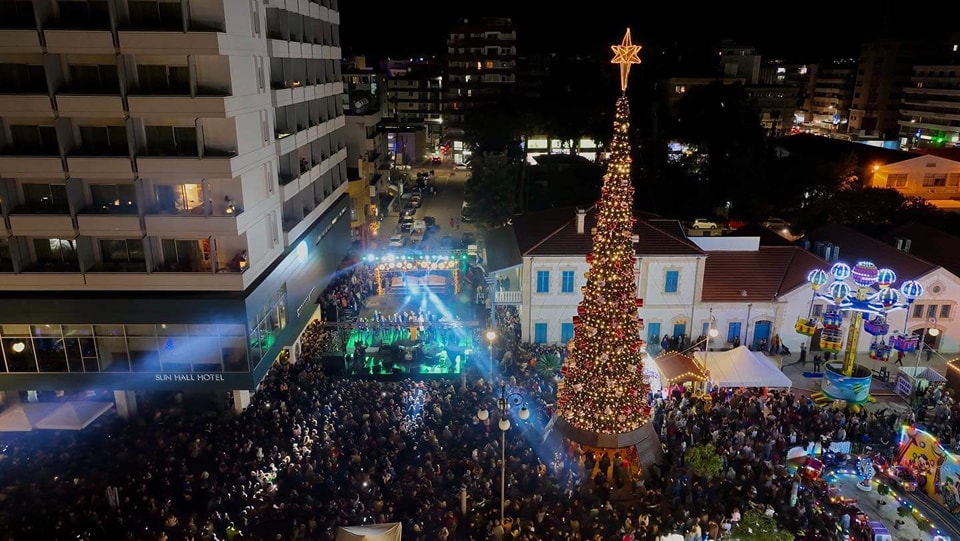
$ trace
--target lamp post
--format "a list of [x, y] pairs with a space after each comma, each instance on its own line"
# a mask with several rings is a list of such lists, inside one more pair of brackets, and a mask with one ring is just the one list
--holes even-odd
[[[500, 412], [500, 417], [498, 426], [501, 431], [501, 474], [500, 507], [500, 516], [501, 526], [504, 522], [505, 514], [505, 474], [506, 470], [505, 455], [505, 436], [511, 425], [508, 415], [509, 409], [517, 406], [521, 406], [517, 414], [520, 419], [526, 421], [530, 415], [529, 409], [523, 404], [524, 400], [520, 393], [506, 393], [506, 383], [501, 380], [500, 392], [500, 396], [497, 401], [497, 405]], [[478, 419], [485, 421], [489, 418], [490, 412], [486, 409], [480, 409], [477, 414]], [[494, 335], [493, 331], [488, 331], [487, 336]]]
[[923, 329], [923, 331], [917, 352], [915, 370], [913, 375], [915, 384], [914, 388], [915, 392], [919, 385], [919, 378], [918, 376], [921, 356], [923, 351], [926, 346], [926, 339], [927, 335], [934, 337], [938, 336], [940, 334], [940, 330], [936, 327], [937, 323], [936, 318], [930, 318], [927, 323], [929, 324]]
[[492, 343], [497, 339], [497, 334], [492, 328], [486, 332], [485, 336], [488, 342], [488, 357], [490, 364], [491, 374], [493, 373], [494, 363], [492, 352]]
[[704, 365], [707, 366], [707, 357], [709, 353], [712, 339], [717, 337], [719, 335], [719, 331], [716, 327], [716, 322], [712, 314], [712, 308], [710, 308], [709, 313], [709, 318], [708, 322], [709, 326], [706, 339], [706, 345], [704, 355]]

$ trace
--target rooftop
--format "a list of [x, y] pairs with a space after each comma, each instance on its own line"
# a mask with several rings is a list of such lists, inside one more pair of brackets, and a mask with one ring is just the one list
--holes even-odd
[[915, 222], [911, 222], [892, 229], [881, 237], [889, 245], [895, 248], [896, 239], [909, 239], [911, 243], [909, 253], [942, 267], [955, 275], [960, 276], [960, 238], [937, 229]]
[[760, 246], [792, 246], [793, 243], [781, 235], [762, 225], [757, 223], [749, 223], [731, 232], [728, 236], [739, 237], [759, 237], [759, 242]]
[[761, 246], [757, 251], [734, 251], [708, 252], [705, 265], [702, 294], [702, 302], [773, 302], [779, 295], [792, 291], [806, 282], [806, 276], [810, 270], [817, 267], [826, 268], [828, 263], [803, 249], [793, 246]]
[[[569, 207], [521, 214], [513, 216], [513, 226], [519, 251], [524, 256], [546, 256], [585, 255], [592, 250], [592, 240], [591, 231], [596, 222], [596, 207], [588, 208], [585, 220], [584, 233], [577, 233], [575, 208]], [[657, 227], [646, 221], [637, 219], [633, 232], [639, 237], [635, 247], [637, 255], [702, 255], [703, 251], [684, 237], [674, 235]]]
[[937, 265], [913, 255], [900, 250], [884, 242], [839, 224], [828, 224], [810, 232], [803, 238], [812, 242], [818, 241], [829, 242], [839, 247], [839, 260], [851, 265], [863, 260], [871, 261], [879, 267], [892, 269], [897, 275], [899, 280], [916, 279], [936, 269]]
[[790, 153], [801, 154], [814, 154], [824, 158], [841, 159], [850, 154], [854, 154], [862, 165], [873, 163], [889, 164], [917, 157], [914, 153], [883, 148], [864, 144], [808, 134], [798, 134], [793, 136], [782, 137], [774, 140], [774, 145]]

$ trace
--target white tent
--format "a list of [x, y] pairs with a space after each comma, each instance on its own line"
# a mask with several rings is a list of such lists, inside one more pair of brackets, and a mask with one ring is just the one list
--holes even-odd
[[110, 410], [113, 406], [113, 402], [78, 401], [64, 402], [48, 415], [34, 425], [37, 429], [56, 430], [82, 430], [104, 413]]
[[792, 381], [775, 366], [763, 355], [752, 351], [743, 345], [732, 350], [724, 351], [696, 352], [695, 357], [700, 363], [705, 365], [707, 371], [712, 381], [719, 387], [755, 387], [788, 388], [792, 387]]
[[18, 432], [31, 431], [36, 425], [40, 421], [56, 409], [58, 405], [54, 403], [25, 403], [12, 406], [0, 414], [0, 432]]
[[341, 527], [337, 531], [336, 541], [400, 541], [402, 528], [401, 523], [386, 523], [372, 525]]

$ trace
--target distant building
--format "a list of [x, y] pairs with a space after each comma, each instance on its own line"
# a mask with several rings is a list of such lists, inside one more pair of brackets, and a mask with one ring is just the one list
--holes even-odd
[[914, 66], [910, 84], [904, 88], [899, 121], [901, 146], [913, 148], [936, 147], [960, 147], [960, 64], [955, 65], [920, 65]]
[[810, 118], [806, 120], [805, 126], [816, 131], [829, 133], [834, 132], [845, 133], [847, 129], [856, 71], [855, 62], [851, 60], [839, 60], [829, 63], [811, 65], [808, 87], [806, 108], [811, 113]]
[[444, 90], [444, 119], [446, 136], [453, 145], [453, 158], [456, 163], [461, 163], [467, 158], [462, 137], [465, 118], [469, 112], [484, 104], [494, 103], [510, 92], [517, 81], [517, 39], [516, 26], [510, 18], [481, 18], [477, 19], [463, 19], [449, 30], [445, 62], [446, 74], [446, 84]]
[[885, 164], [876, 164], [871, 167], [872, 173], [869, 184], [875, 187], [893, 188], [907, 197], [920, 197], [932, 204], [945, 210], [960, 210], [960, 161], [930, 154], [926, 154]]
[[768, 136], [777, 136], [789, 133], [794, 124], [794, 116], [798, 108], [798, 102], [800, 98], [800, 87], [784, 84], [769, 85], [765, 84], [747, 85], [746, 90], [748, 94], [754, 101], [759, 111], [761, 124]]
[[444, 122], [443, 114], [444, 92], [440, 66], [427, 62], [407, 62], [391, 61], [389, 75], [387, 82], [387, 104], [386, 115], [405, 125], [422, 125], [425, 129], [427, 140], [431, 150], [435, 150], [442, 142]]
[[760, 81], [761, 65], [761, 57], [754, 47], [739, 45], [729, 40], [725, 40], [721, 45], [719, 57], [720, 67], [720, 77], [730, 79], [742, 79], [748, 84], [756, 84]]
[[862, 44], [850, 113], [849, 132], [863, 138], [895, 140], [900, 132], [900, 107], [904, 89], [910, 86], [913, 73], [913, 66], [927, 63], [943, 48], [935, 42], [883, 39]]

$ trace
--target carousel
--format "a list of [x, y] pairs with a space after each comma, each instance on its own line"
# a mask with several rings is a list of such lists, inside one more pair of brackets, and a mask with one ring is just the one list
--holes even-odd
[[[833, 353], [837, 361], [825, 362], [821, 390], [813, 396], [820, 402], [843, 401], [852, 406], [858, 406], [870, 400], [870, 388], [873, 374], [872, 370], [855, 362], [861, 331], [871, 335], [870, 358], [880, 362], [887, 362], [892, 351], [909, 353], [918, 349], [920, 337], [906, 333], [908, 320], [904, 320], [903, 330], [890, 331], [889, 314], [897, 310], [905, 310], [908, 318], [913, 302], [923, 294], [923, 288], [918, 282], [910, 280], [901, 283], [899, 289], [892, 286], [898, 280], [893, 270], [878, 267], [870, 261], [861, 261], [852, 268], [844, 263], [836, 263], [827, 271], [815, 268], [806, 277], [813, 291], [807, 316], [798, 318], [794, 329], [801, 335], [813, 337], [819, 333], [819, 349], [826, 353]], [[813, 317], [813, 305], [816, 300], [825, 302], [827, 307], [820, 317]], [[846, 317], [847, 327], [845, 345], [843, 327]]]

